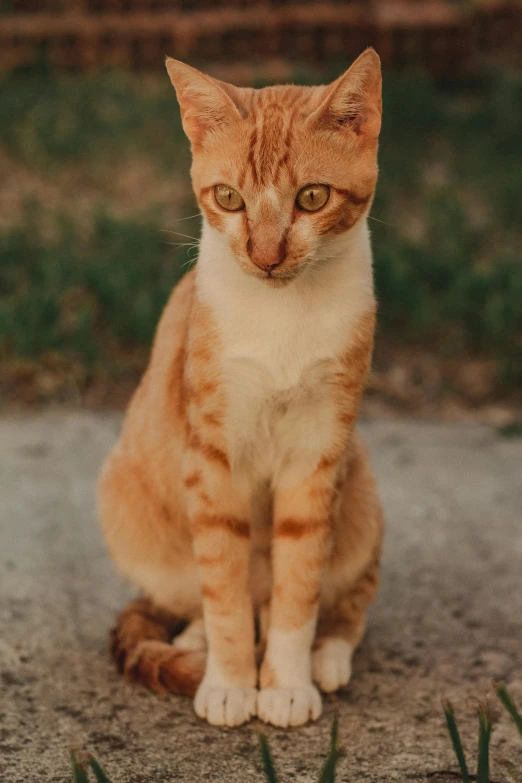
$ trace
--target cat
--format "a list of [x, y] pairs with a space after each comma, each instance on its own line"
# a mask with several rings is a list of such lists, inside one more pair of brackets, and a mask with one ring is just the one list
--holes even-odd
[[168, 57], [166, 66], [180, 104], [183, 126], [192, 148], [192, 184], [204, 218], [197, 264], [174, 289], [159, 324], [149, 365], [128, 409], [120, 438], [105, 463], [99, 481], [99, 512], [108, 547], [119, 569], [144, 592], [123, 611], [112, 634], [113, 656], [126, 677], [156, 689], [194, 695], [195, 713], [215, 725], [237, 726], [254, 716], [280, 727], [297, 726], [319, 717], [322, 707], [320, 691], [332, 692], [349, 683], [351, 659], [364, 631], [366, 610], [377, 589], [383, 517], [365, 446], [353, 430], [371, 361], [376, 309], [367, 218], [377, 179], [377, 148], [382, 114], [380, 61], [374, 50], [368, 48], [341, 77], [328, 86], [272, 86], [261, 89], [237, 88]]

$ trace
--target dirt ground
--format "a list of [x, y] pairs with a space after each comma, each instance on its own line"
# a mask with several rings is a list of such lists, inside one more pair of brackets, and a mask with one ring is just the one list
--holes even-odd
[[[402, 419], [371, 419], [362, 422], [377, 473], [388, 522], [379, 599], [372, 611], [366, 640], [356, 657], [352, 684], [333, 701], [327, 700], [319, 723], [288, 731], [262, 728], [270, 739], [282, 781], [314, 782], [326, 751], [332, 715], [338, 710], [341, 740], [347, 753], [339, 766], [339, 783], [403, 781], [446, 783], [457, 779], [456, 766], [444, 727], [440, 699], [447, 696], [453, 701], [468, 754], [474, 757], [477, 732], [475, 708], [477, 699], [495, 701], [490, 681], [504, 679], [517, 703], [522, 705], [522, 438], [503, 438], [494, 428], [474, 423], [425, 423]], [[133, 592], [115, 572], [104, 547], [95, 519], [93, 484], [102, 459], [114, 440], [121, 420], [116, 414], [56, 413], [0, 418], [0, 780], [6, 783], [69, 782], [68, 746], [86, 747], [96, 754], [115, 783], [262, 782], [257, 745], [258, 722], [237, 730], [218, 730], [198, 721], [187, 698], [157, 696], [126, 683], [115, 672], [107, 653], [107, 635], [115, 614]], [[522, 767], [522, 745], [506, 715], [498, 711], [499, 720], [492, 737], [492, 782], [508, 780], [498, 762], [503, 757]]]

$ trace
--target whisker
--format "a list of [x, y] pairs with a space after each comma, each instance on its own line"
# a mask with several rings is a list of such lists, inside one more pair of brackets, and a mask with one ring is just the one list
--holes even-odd
[[186, 247], [191, 248], [195, 247], [199, 247], [199, 242], [190, 243], [190, 242], [186, 243], [176, 242], [170, 242], [165, 240], [161, 240], [162, 244], [165, 244], [172, 247], [179, 247], [177, 248]]
[[373, 220], [389, 227], [395, 228], [398, 226], [394, 226], [393, 224], [390, 224], [380, 219], [376, 218], [372, 216], [368, 216], [369, 220]]
[[180, 265], [180, 268], [184, 268], [192, 265], [196, 263], [198, 259], [198, 255], [194, 256], [196, 257], [190, 258], [189, 258], [184, 262]]
[[184, 247], [188, 248], [187, 249], [187, 253], [195, 248], [199, 248], [199, 245], [191, 245], [190, 242], [185, 242], [181, 243], [177, 242], [162, 242], [163, 245], [167, 245], [177, 251]]
[[166, 229], [160, 229], [161, 232], [172, 234], [180, 236], [199, 242], [199, 238], [198, 237], [194, 237], [190, 235], [183, 234], [183, 233], [170, 230]]
[[197, 213], [193, 215], [180, 218], [177, 218], [175, 222], [191, 219], [199, 216], [203, 216], [201, 212], [197, 212]]

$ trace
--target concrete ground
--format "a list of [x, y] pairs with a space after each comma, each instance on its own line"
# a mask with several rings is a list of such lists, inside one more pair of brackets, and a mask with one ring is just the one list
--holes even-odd
[[[440, 700], [444, 695], [454, 701], [470, 756], [476, 745], [475, 699], [491, 698], [491, 678], [504, 679], [522, 706], [522, 440], [501, 438], [490, 428], [474, 425], [427, 424], [397, 419], [366, 422], [361, 427], [369, 442], [387, 514], [388, 525], [379, 600], [372, 610], [368, 634], [355, 662], [353, 683], [332, 702], [327, 700], [320, 722], [296, 730], [267, 729], [282, 781], [316, 782], [335, 708], [339, 711], [341, 739], [346, 751], [337, 776], [340, 782], [383, 781], [454, 781], [456, 768], [443, 723]], [[93, 485], [101, 460], [115, 438], [120, 421], [117, 416], [80, 413], [56, 413], [30, 417], [0, 419], [0, 781], [7, 783], [69, 782], [68, 746], [88, 747], [99, 757], [114, 783], [263, 781], [257, 747], [257, 721], [237, 731], [211, 728], [195, 718], [190, 701], [180, 697], [161, 697], [126, 683], [115, 672], [107, 653], [107, 635], [114, 616], [133, 592], [113, 570], [95, 521]], [[492, 741], [494, 759], [509, 758], [522, 769], [522, 745], [507, 717], [501, 713]], [[499, 763], [493, 764], [492, 781], [506, 781]]]

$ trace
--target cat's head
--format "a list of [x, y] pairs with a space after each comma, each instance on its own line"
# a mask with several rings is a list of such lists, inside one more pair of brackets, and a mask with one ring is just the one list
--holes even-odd
[[328, 257], [329, 238], [350, 230], [369, 210], [377, 178], [377, 147], [381, 121], [381, 81], [379, 56], [369, 48], [358, 58], [347, 72], [327, 86], [302, 87], [292, 85], [268, 87], [261, 89], [239, 88], [210, 77], [179, 61], [167, 58], [167, 69], [178, 96], [184, 129], [191, 142], [193, 156], [192, 179], [195, 193], [207, 222], [225, 236], [236, 260], [246, 272], [274, 285], [284, 285], [309, 266], [319, 264]]

